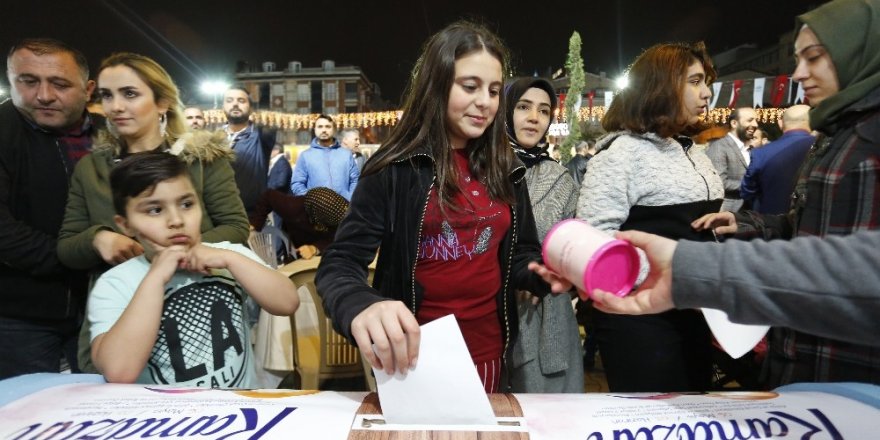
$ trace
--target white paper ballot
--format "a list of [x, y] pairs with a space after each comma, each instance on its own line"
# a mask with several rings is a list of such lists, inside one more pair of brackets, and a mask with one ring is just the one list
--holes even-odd
[[405, 375], [398, 372], [390, 376], [383, 371], [374, 369], [380, 402], [385, 420], [392, 424], [469, 425], [497, 425], [493, 411], [454, 316], [448, 315], [422, 326], [418, 360], [416, 368], [408, 370]]
[[702, 310], [709, 327], [717, 341], [728, 355], [735, 359], [739, 358], [755, 347], [766, 334], [770, 326], [760, 325], [750, 325], [733, 323], [728, 318], [726, 313], [722, 311], [714, 309], [703, 308]]

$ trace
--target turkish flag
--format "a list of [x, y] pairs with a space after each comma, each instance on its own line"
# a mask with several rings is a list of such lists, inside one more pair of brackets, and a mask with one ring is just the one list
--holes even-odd
[[774, 82], [772, 94], [771, 103], [772, 107], [778, 108], [782, 103], [785, 96], [785, 92], [788, 86], [788, 76], [783, 74], [776, 77]]
[[740, 91], [742, 87], [744, 80], [734, 80], [732, 85], [732, 89], [731, 98], [728, 107], [731, 108], [735, 108], [736, 103], [738, 99]]
[[595, 95], [595, 90], [591, 90], [588, 94], [589, 105], [589, 109], [592, 111], [594, 95]]

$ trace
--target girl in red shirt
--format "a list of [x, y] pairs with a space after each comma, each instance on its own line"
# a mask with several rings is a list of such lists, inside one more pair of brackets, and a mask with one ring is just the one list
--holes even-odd
[[[417, 364], [420, 324], [454, 313], [487, 392], [498, 391], [504, 356], [517, 332], [515, 288], [544, 295], [551, 287], [529, 269], [529, 263], [540, 260], [540, 250], [524, 178], [525, 169], [508, 145], [503, 122], [495, 119], [503, 100], [502, 91], [508, 53], [498, 38], [483, 27], [467, 22], [458, 22], [435, 34], [427, 43], [413, 71], [400, 120], [385, 143], [366, 164], [352, 198], [351, 209], [339, 227], [335, 241], [325, 251], [315, 283], [336, 328], [354, 342], [372, 365], [389, 373], [408, 370]], [[366, 269], [378, 250], [379, 254], [373, 286], [366, 285]], [[553, 290], [564, 291], [571, 285], [560, 280]]]

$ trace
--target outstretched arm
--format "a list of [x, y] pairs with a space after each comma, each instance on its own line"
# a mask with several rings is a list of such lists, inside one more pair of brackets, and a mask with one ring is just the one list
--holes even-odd
[[816, 335], [852, 342], [876, 346], [880, 323], [876, 318], [880, 312], [880, 294], [877, 289], [865, 289], [880, 283], [880, 272], [872, 269], [880, 257], [880, 230], [859, 232], [845, 237], [802, 237], [789, 241], [779, 240], [729, 241], [722, 244], [682, 241], [678, 243], [661, 237], [636, 231], [623, 232], [616, 236], [644, 250], [651, 264], [651, 272], [645, 283], [627, 297], [619, 298], [607, 292], [595, 291], [596, 307], [608, 313], [647, 314], [659, 313], [675, 307], [680, 309], [704, 307], [724, 310], [732, 321], [748, 324], [780, 325]]
[[618, 297], [610, 293], [597, 289], [592, 292], [595, 307], [607, 313], [642, 315], [660, 313], [674, 308], [671, 288], [672, 282], [672, 259], [677, 245], [675, 241], [658, 236], [637, 231], [617, 232], [616, 237], [626, 241], [643, 250], [649, 262], [650, 269], [647, 277], [636, 291], [624, 297]]
[[880, 329], [880, 289], [868, 287], [880, 284], [880, 272], [875, 269], [880, 256], [880, 230], [858, 232], [844, 237], [802, 237], [791, 240], [753, 241], [730, 240], [722, 244], [681, 241], [674, 254], [672, 277], [674, 302], [678, 308], [707, 307], [725, 311], [732, 321], [750, 324], [767, 324], [784, 326], [815, 335], [878, 347]]
[[279, 272], [268, 267], [240, 253], [230, 250], [211, 247], [200, 244], [190, 249], [184, 260], [183, 268], [191, 271], [209, 274], [212, 269], [227, 269], [238, 283], [252, 296], [261, 307], [271, 314], [281, 316], [289, 316], [295, 312], [299, 304], [299, 298], [294, 285], [290, 279]]

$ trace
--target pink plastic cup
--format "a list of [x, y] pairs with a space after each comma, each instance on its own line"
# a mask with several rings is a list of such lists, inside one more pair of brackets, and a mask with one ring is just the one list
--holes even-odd
[[594, 289], [600, 289], [619, 296], [625, 296], [630, 292], [638, 276], [640, 261], [636, 249], [626, 241], [615, 239], [585, 222], [576, 218], [558, 222], [547, 234], [544, 240], [542, 252], [544, 263], [547, 267], [571, 282], [590, 297]]

